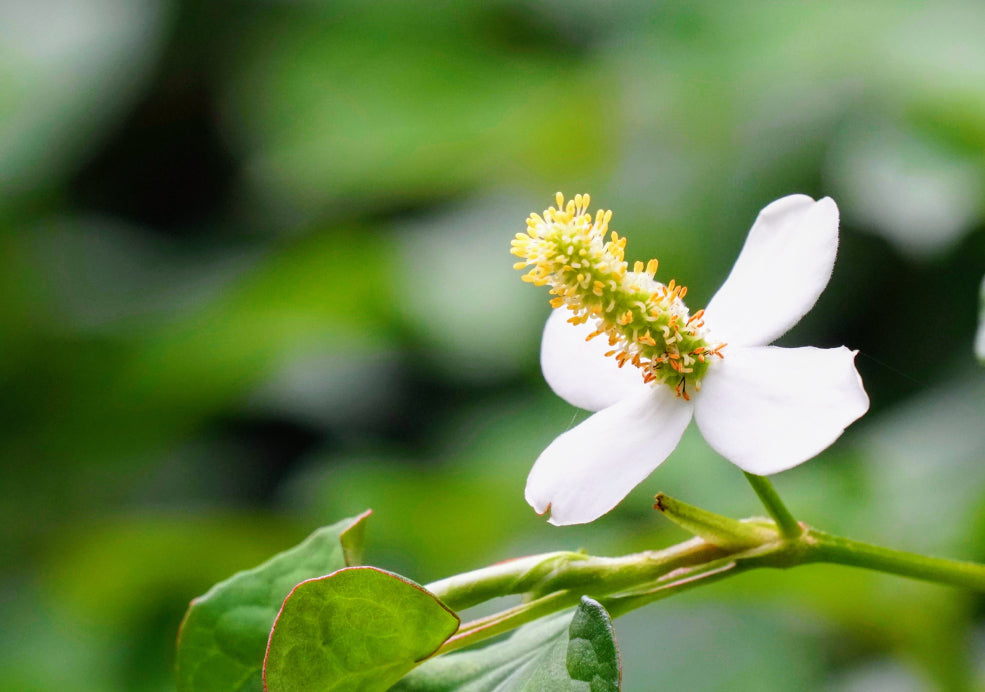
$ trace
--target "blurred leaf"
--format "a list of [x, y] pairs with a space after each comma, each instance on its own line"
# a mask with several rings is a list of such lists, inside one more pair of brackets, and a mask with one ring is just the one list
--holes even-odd
[[[204, 592], [214, 584], [247, 567], [263, 562], [287, 545], [294, 545], [313, 522], [285, 521], [279, 517], [263, 512], [203, 511], [198, 512], [143, 509], [116, 513], [100, 519], [78, 519], [74, 527], [64, 526], [42, 543], [44, 555], [40, 585], [52, 608], [62, 612], [67, 619], [81, 621], [105, 633], [129, 628], [162, 602], [175, 606], [175, 628], [187, 609], [190, 595]], [[171, 640], [168, 649], [173, 652], [175, 643]], [[111, 572], [113, 580], [105, 579]]]
[[291, 589], [300, 582], [360, 562], [367, 512], [316, 531], [302, 543], [255, 568], [238, 574], [212, 588], [206, 595], [194, 600], [180, 629], [177, 666], [177, 688], [190, 692], [262, 690], [261, 671], [266, 643], [278, 610]]
[[[499, 478], [464, 472], [448, 465], [417, 467], [364, 457], [352, 463], [346, 463], [305, 479], [316, 486], [303, 491], [316, 493], [317, 513], [332, 511], [342, 514], [369, 498], [386, 498], [387, 512], [380, 519], [379, 544], [387, 559], [399, 561], [401, 553], [413, 555], [430, 565], [425, 578], [437, 577], [470, 565], [482, 564], [491, 548], [500, 544], [523, 526], [525, 516], [504, 510], [514, 505], [522, 509], [522, 475], [510, 476], [499, 469]], [[463, 517], [463, 505], [468, 507], [468, 517]]]
[[[357, 243], [341, 242], [351, 230], [337, 229], [282, 243], [253, 260], [255, 267], [242, 271], [212, 300], [145, 323], [130, 322], [117, 339], [95, 341], [45, 337], [22, 346], [25, 359], [13, 371], [25, 393], [18, 407], [31, 417], [4, 440], [6, 456], [25, 453], [51, 464], [72, 460], [72, 473], [110, 464], [184, 438], [204, 417], [229, 408], [302, 351], [370, 353], [386, 340], [391, 300], [387, 264], [380, 260], [382, 243], [369, 233]], [[35, 317], [44, 310], [50, 269], [15, 265], [32, 284], [12, 297], [33, 306]], [[64, 261], [65, 270], [79, 271], [78, 262]], [[29, 248], [16, 248], [29, 263]], [[179, 284], [182, 280], [175, 274], [168, 279]]]
[[979, 312], [979, 323], [975, 339], [975, 354], [980, 361], [985, 362], [985, 281], [984, 279], [981, 287], [979, 299], [980, 303]]
[[0, 197], [28, 190], [62, 174], [92, 149], [99, 135], [118, 120], [122, 111], [132, 103], [158, 56], [165, 27], [165, 3], [160, 0], [59, 0], [42, 4], [22, 0], [0, 2], [0, 181]]
[[264, 666], [264, 678], [268, 692], [292, 690], [319, 692], [327, 690], [385, 690], [432, 653], [458, 629], [459, 618], [431, 594], [418, 585], [402, 577], [376, 568], [365, 567], [344, 569], [326, 577], [309, 580], [298, 585], [287, 598], [272, 630]]
[[[744, 576], [673, 598], [628, 614], [619, 619], [621, 651], [625, 666], [624, 685], [627, 690], [687, 690], [691, 692], [721, 692], [725, 690], [800, 690], [823, 689], [825, 655], [829, 654], [819, 633], [820, 623], [809, 611], [799, 609], [790, 614], [761, 600], [750, 603], [749, 595], [740, 593], [749, 580]], [[737, 597], [731, 602], [722, 599], [720, 585], [733, 585]]]
[[[985, 483], [985, 466], [981, 463], [985, 450], [985, 431], [981, 423], [985, 418], [985, 398], [982, 394], [982, 373], [974, 367], [961, 367], [951, 376], [875, 420], [865, 429], [861, 437], [861, 447], [870, 461], [860, 471], [874, 490], [867, 509], [866, 539], [907, 550], [935, 554], [946, 554], [957, 559], [975, 559], [969, 552], [969, 533], [976, 531], [975, 517]], [[965, 359], [974, 363], [968, 355], [966, 342], [964, 346]]]
[[925, 133], [884, 118], [873, 118], [855, 117], [852, 126], [841, 129], [831, 148], [828, 162], [835, 192], [847, 219], [882, 236], [903, 252], [917, 258], [938, 255], [951, 247], [976, 224], [985, 208], [980, 192], [985, 181], [978, 151], [964, 152], [948, 146]]
[[[555, 435], [548, 426], [556, 421], [560, 429], [571, 421], [572, 408], [544, 386], [536, 397], [525, 393], [487, 399], [472, 407], [459, 407], [454, 417], [442, 422], [438, 448], [422, 459], [384, 450], [344, 456], [336, 454], [316, 456], [307, 471], [296, 475], [285, 489], [282, 504], [302, 513], [301, 520], [314, 521], [317, 516], [346, 516], [385, 498], [388, 510], [373, 519], [377, 561], [429, 581], [515, 555], [514, 543], [537, 533], [544, 538], [540, 543], [519, 548], [526, 553], [557, 549], [558, 534], [523, 499], [523, 483], [532, 462]], [[566, 545], [577, 549], [587, 537], [597, 536], [598, 531], [587, 530], [566, 535]], [[652, 500], [645, 505], [651, 515]]]
[[417, 12], [364, 3], [333, 16], [314, 10], [273, 26], [265, 21], [237, 48], [245, 58], [233, 80], [225, 119], [252, 160], [248, 172], [257, 191], [303, 209], [322, 209], [335, 200], [344, 200], [347, 206], [380, 199], [398, 202], [443, 196], [496, 180], [512, 183], [571, 176], [604, 163], [606, 93], [615, 89], [587, 71], [580, 71], [565, 51], [513, 52], [482, 33], [489, 28], [473, 10]]
[[[758, 570], [661, 603], [658, 612], [646, 608], [620, 619], [624, 657], [637, 665], [628, 669], [636, 676], [660, 674], [671, 688], [675, 680], [691, 689], [816, 689], [826, 661], [850, 651], [892, 651], [934, 678], [939, 689], [970, 689], [969, 683], [960, 684], [968, 671], [968, 605], [975, 596], [959, 589], [841, 565], [816, 564], [791, 570]], [[656, 650], [649, 641], [662, 642]], [[728, 658], [719, 654], [728, 648]], [[641, 645], [644, 634], [650, 640]]]
[[[48, 608], [40, 607], [40, 595], [30, 588], [20, 588], [18, 584], [7, 582], [3, 586], [4, 633], [10, 636], [0, 638], [0, 675], [4, 689], [20, 692], [44, 692], [62, 690], [77, 692], [103, 692], [121, 688], [118, 666], [122, 644], [117, 638], [94, 636], [90, 630], [83, 633], [66, 618]], [[173, 688], [171, 671], [167, 666], [144, 665], [144, 680], [156, 685], [155, 692], [166, 689], [169, 683]], [[145, 688], [125, 687], [130, 692], [144, 692]], [[85, 646], [78, 645], [82, 639]], [[170, 643], [173, 648], [173, 635]]]
[[609, 615], [599, 603], [584, 596], [581, 603], [572, 615], [570, 611], [530, 623], [518, 629], [506, 640], [478, 650], [441, 656], [425, 663], [391, 689], [400, 692], [512, 692], [571, 691], [612, 692], [621, 689], [621, 667], [613, 629]]
[[547, 292], [536, 291], [520, 280], [520, 273], [512, 269], [509, 242], [529, 212], [542, 206], [542, 199], [530, 203], [515, 194], [494, 194], [459, 204], [397, 226], [393, 246], [395, 255], [394, 270], [398, 285], [402, 286], [399, 309], [416, 332], [415, 336], [427, 344], [427, 358], [448, 378], [485, 382], [529, 365], [536, 357], [544, 321], [549, 310]]
[[9, 249], [19, 255], [8, 271], [17, 269], [33, 279], [33, 285], [25, 286], [14, 299], [31, 302], [43, 329], [66, 335], [95, 335], [126, 339], [173, 322], [219, 301], [227, 290], [248, 280], [263, 257], [263, 248], [234, 248], [219, 246], [189, 251], [179, 243], [153, 235], [147, 226], [101, 215], [81, 213], [49, 216], [22, 226], [18, 246]]

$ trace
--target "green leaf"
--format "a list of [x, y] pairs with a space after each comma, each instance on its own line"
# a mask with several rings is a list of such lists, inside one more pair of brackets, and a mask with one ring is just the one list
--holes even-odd
[[396, 692], [612, 692], [621, 690], [621, 669], [614, 633], [609, 615], [599, 603], [587, 597], [582, 597], [582, 602], [573, 614], [569, 611], [530, 623], [518, 629], [509, 639], [482, 649], [438, 657], [425, 663], [392, 688]]
[[285, 598], [298, 583], [359, 562], [365, 529], [364, 520], [369, 516], [368, 512], [319, 529], [297, 546], [274, 557], [256, 568], [238, 573], [193, 601], [181, 625], [177, 654], [177, 689], [181, 692], [260, 692], [263, 688], [261, 673], [265, 650], [272, 625]]
[[285, 601], [272, 630], [264, 667], [264, 677], [268, 692], [348, 690], [385, 690], [433, 653], [459, 628], [459, 617], [424, 588], [400, 576], [373, 567], [358, 567], [341, 570], [326, 577], [309, 580], [298, 585]]

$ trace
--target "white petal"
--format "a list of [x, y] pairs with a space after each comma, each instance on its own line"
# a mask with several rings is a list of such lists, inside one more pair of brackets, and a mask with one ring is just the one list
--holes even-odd
[[793, 467], [815, 456], [835, 441], [849, 425], [868, 410], [869, 400], [853, 362], [856, 352], [843, 347], [832, 349], [805, 348], [753, 347], [726, 349], [724, 359], [713, 364], [701, 384], [701, 390], [694, 398], [695, 420], [704, 437], [713, 448], [745, 471], [761, 475], [773, 474]]
[[587, 410], [599, 411], [635, 393], [651, 389], [643, 380], [641, 371], [629, 363], [620, 369], [615, 359], [603, 355], [612, 348], [604, 334], [586, 342], [586, 337], [595, 330], [594, 324], [590, 319], [586, 324], [573, 325], [566, 320], [574, 314], [566, 308], [554, 309], [545, 326], [541, 349], [541, 367], [546, 380], [554, 392], [571, 404]]
[[579, 425], [557, 437], [538, 458], [528, 477], [524, 496], [539, 514], [551, 510], [550, 524], [564, 525], [590, 522], [609, 511], [664, 460], [677, 445], [691, 417], [691, 405], [678, 397], [665, 385], [647, 389], [593, 415]]
[[706, 308], [705, 320], [714, 338], [739, 346], [756, 346], [770, 343], [794, 326], [812, 307], [830, 279], [838, 244], [838, 210], [834, 201], [827, 197], [816, 202], [806, 195], [791, 195], [775, 201], [761, 211], [752, 227], [741, 252], [729, 276]]

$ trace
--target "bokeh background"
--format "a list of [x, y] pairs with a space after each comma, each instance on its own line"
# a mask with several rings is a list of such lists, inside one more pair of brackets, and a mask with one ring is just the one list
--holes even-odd
[[[171, 690], [175, 632], [188, 601], [212, 584], [297, 542], [315, 528], [371, 507], [369, 560], [423, 582], [520, 554], [570, 547], [605, 555], [667, 545], [687, 537], [649, 509], [657, 490], [734, 517], [763, 512], [739, 472], [689, 431], [677, 452], [614, 512], [588, 527], [551, 528], [522, 501], [525, 474], [541, 449], [584, 415], [555, 397], [541, 380], [537, 358], [547, 295], [520, 282], [507, 248], [528, 213], [550, 205], [555, 191], [590, 192], [598, 205], [615, 210], [613, 228], [630, 237], [629, 259], [661, 258], [660, 279], [686, 283], [692, 310], [704, 305], [727, 274], [758, 208], [789, 192], [834, 196], [842, 209], [841, 251], [831, 284], [812, 313], [780, 343], [852, 346], [872, 401], [871, 412], [819, 459], [777, 477], [774, 483], [800, 518], [856, 538], [960, 558], [985, 561], [985, 375], [972, 354], [985, 249], [985, 6], [975, 0], [790, 3], [524, 1], [406, 3], [357, 0], [3, 0], [0, 7], [0, 295], [0, 678], [9, 690]], [[985, 599], [980, 595], [842, 568], [808, 567], [785, 573], [755, 573], [652, 606], [617, 621], [627, 690], [675, 689], [985, 690]]]

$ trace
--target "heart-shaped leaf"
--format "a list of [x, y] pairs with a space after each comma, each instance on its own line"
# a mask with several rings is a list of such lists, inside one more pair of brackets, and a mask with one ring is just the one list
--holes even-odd
[[397, 692], [616, 692], [621, 689], [621, 668], [612, 625], [608, 614], [600, 604], [584, 596], [580, 605], [573, 613], [569, 611], [530, 623], [520, 628], [507, 640], [478, 650], [446, 655], [428, 661], [395, 685], [392, 690]]
[[342, 569], [332, 575], [300, 583], [286, 599], [272, 630], [264, 666], [264, 678], [268, 692], [323, 692], [334, 690], [371, 692], [386, 690], [441, 646], [458, 628], [459, 618], [430, 592], [403, 577], [372, 567]]
[[261, 692], [264, 654], [271, 628], [284, 599], [299, 582], [327, 574], [360, 561], [367, 512], [317, 530], [300, 544], [255, 568], [241, 572], [215, 586], [204, 595], [193, 601], [181, 625], [177, 653], [177, 689], [181, 692]]

